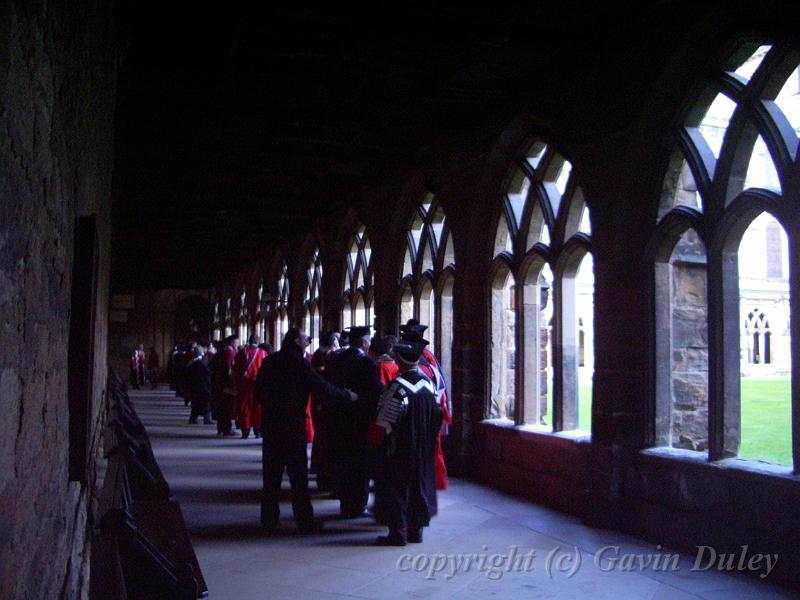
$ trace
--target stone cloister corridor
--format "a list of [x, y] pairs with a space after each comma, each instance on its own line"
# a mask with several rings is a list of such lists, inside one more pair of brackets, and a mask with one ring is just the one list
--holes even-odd
[[[790, 597], [800, 590], [800, 96], [800, 33], [796, 0], [686, 0], [475, 4], [448, 1], [375, 7], [221, 4], [205, 7], [141, 0], [5, 0], [0, 12], [0, 600], [181, 600], [209, 590], [209, 597], [465, 597], [646, 598]], [[233, 334], [280, 348], [287, 330], [307, 331], [310, 355], [327, 335], [366, 326], [382, 341], [417, 320], [439, 367], [430, 371], [444, 424], [433, 437], [452, 483], [422, 545], [395, 549], [371, 545], [382, 531], [366, 518], [339, 522], [332, 499], [313, 495], [327, 531], [303, 536], [292, 533], [284, 481], [282, 530], [271, 538], [259, 529], [259, 442], [214, 435], [213, 425], [189, 425], [189, 411], [172, 392], [190, 349], [195, 363]], [[466, 571], [448, 579], [413, 569], [445, 556], [503, 553], [513, 546], [537, 551], [531, 573]], [[547, 576], [545, 559], [569, 564], [557, 547], [575, 548], [582, 564], [572, 578]], [[214, 396], [230, 398], [253, 362], [216, 374]], [[674, 573], [639, 565], [659, 547], [682, 557]], [[687, 570], [700, 548], [718, 557], [725, 572]], [[633, 570], [606, 556], [594, 565], [599, 551], [619, 545]], [[364, 402], [378, 428], [378, 385]], [[294, 441], [294, 465], [302, 464], [302, 439]], [[343, 443], [364, 446], [363, 429]]]
[[[586, 527], [575, 518], [457, 478], [448, 491], [440, 493], [440, 513], [430, 526], [423, 544], [394, 548], [375, 548], [374, 537], [384, 530], [369, 517], [340, 521], [337, 502], [320, 493], [313, 494], [316, 514], [326, 523], [322, 534], [297, 535], [292, 520], [286, 478], [283, 485], [281, 529], [272, 536], [263, 533], [258, 525], [261, 479], [260, 443], [254, 439], [218, 439], [210, 426], [186, 424], [188, 410], [172, 391], [130, 392], [153, 443], [154, 452], [174, 495], [181, 504], [192, 541], [209, 588], [209, 598], [324, 598], [452, 598], [523, 597], [565, 599], [580, 597], [614, 600], [778, 599], [794, 597], [789, 590], [739, 574], [707, 569], [708, 557], [704, 554], [696, 566], [697, 553], [685, 554], [631, 536]], [[643, 569], [637, 566], [614, 567], [627, 556], [662, 557]], [[576, 551], [582, 562], [570, 576]], [[559, 563], [557, 556], [569, 557], [570, 562]], [[511, 558], [492, 559], [492, 554]]]

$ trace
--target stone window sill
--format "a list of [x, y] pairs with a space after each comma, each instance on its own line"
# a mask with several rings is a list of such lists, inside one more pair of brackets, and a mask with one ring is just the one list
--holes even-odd
[[554, 432], [549, 428], [545, 426], [532, 424], [516, 425], [512, 420], [503, 418], [496, 418], [494, 419], [486, 419], [481, 422], [488, 426], [515, 430], [536, 436], [540, 436], [566, 440], [570, 440], [576, 442], [587, 443], [591, 441], [591, 434], [584, 431], [576, 430], [571, 430]]
[[667, 460], [698, 465], [702, 468], [714, 469], [782, 479], [787, 481], [800, 482], [800, 477], [792, 472], [792, 467], [768, 463], [756, 460], [733, 457], [714, 461], [709, 460], [706, 452], [701, 452], [665, 447], [643, 449], [639, 455], [646, 457], [652, 457]]

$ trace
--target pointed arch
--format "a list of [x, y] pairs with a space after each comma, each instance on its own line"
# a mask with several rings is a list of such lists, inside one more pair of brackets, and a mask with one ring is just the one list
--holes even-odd
[[[494, 269], [506, 262], [510, 272], [519, 277], [513, 294], [506, 290], [514, 304], [513, 312], [506, 315], [496, 307], [501, 304], [500, 291], [490, 273], [491, 306], [490, 367], [493, 382], [488, 394], [491, 404], [487, 413], [497, 414], [498, 378], [504, 368], [496, 356], [499, 350], [492, 345], [500, 342], [506, 346], [501, 352], [514, 355], [514, 371], [506, 374], [514, 380], [515, 408], [513, 416], [516, 424], [550, 428], [556, 431], [580, 428], [590, 432], [590, 400], [593, 363], [592, 325], [594, 321], [593, 281], [582, 271], [584, 282], [578, 283], [578, 271], [591, 247], [591, 225], [588, 214], [588, 203], [571, 160], [552, 144], [539, 138], [528, 142], [509, 170], [503, 200], [499, 207], [492, 252]], [[514, 337], [500, 335], [497, 322], [509, 324], [514, 319]], [[519, 272], [514, 272], [510, 265], [519, 265]], [[577, 326], [579, 318], [584, 324], [582, 331]], [[585, 416], [579, 424], [579, 411]]]
[[453, 292], [456, 263], [452, 234], [449, 228], [445, 212], [438, 199], [432, 193], [426, 192], [419, 203], [411, 209], [412, 213], [407, 222], [405, 261], [397, 290], [399, 320], [401, 324], [413, 317], [429, 327], [427, 334], [431, 350], [435, 352], [440, 365], [446, 373], [451, 373], [452, 345], [454, 337]]
[[372, 294], [374, 282], [374, 276], [372, 266], [372, 247], [365, 226], [360, 221], [355, 224], [355, 232], [349, 238], [343, 286], [342, 319], [343, 327], [362, 324], [366, 324], [371, 318], [373, 307], [368, 301]]
[[[716, 68], [707, 71], [683, 114], [677, 116], [674, 137], [677, 145], [670, 156], [661, 195], [654, 210], [658, 221], [647, 250], [655, 260], [654, 301], [655, 347], [652, 362], [656, 384], [653, 416], [653, 443], [707, 452], [711, 461], [737, 455], [770, 461], [769, 457], [750, 454], [745, 443], [752, 428], [746, 417], [746, 376], [768, 366], [763, 359], [767, 351], [757, 310], [767, 305], [785, 320], [780, 341], [771, 328], [769, 340], [770, 368], [797, 377], [791, 368], [791, 338], [800, 324], [791, 318], [790, 299], [793, 293], [781, 252], [796, 243], [794, 223], [800, 221], [800, 207], [796, 200], [796, 183], [800, 178], [797, 156], [799, 141], [795, 110], [785, 103], [784, 88], [798, 91], [798, 48], [788, 41], [750, 40], [737, 46]], [[787, 427], [780, 461], [800, 469], [800, 425], [795, 417], [793, 432]], [[800, 396], [792, 394], [791, 411], [800, 414]], [[783, 364], [778, 366], [777, 342], [786, 349]], [[707, 404], [695, 401], [707, 397]]]

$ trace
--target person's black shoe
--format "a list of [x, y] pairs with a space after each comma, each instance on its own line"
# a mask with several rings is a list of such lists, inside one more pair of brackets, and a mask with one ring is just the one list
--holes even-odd
[[298, 532], [304, 534], [317, 533], [322, 531], [324, 527], [323, 522], [319, 519], [313, 519], [308, 522], [298, 523], [297, 528]]
[[230, 430], [222, 433], [223, 437], [234, 437], [238, 435], [235, 431]]
[[383, 536], [378, 536], [376, 541], [377, 545], [382, 546], [399, 546], [401, 547], [406, 545], [406, 540], [404, 536], [400, 532], [396, 531], [390, 531], [389, 535]]
[[409, 529], [407, 532], [407, 541], [410, 543], [420, 543], [423, 541], [423, 537], [422, 528], [417, 529]]
[[261, 524], [262, 530], [267, 533], [274, 533], [278, 528], [278, 522], [266, 522], [262, 521]]

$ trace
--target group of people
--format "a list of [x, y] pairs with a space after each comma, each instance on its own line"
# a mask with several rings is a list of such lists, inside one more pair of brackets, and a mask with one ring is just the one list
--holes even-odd
[[426, 327], [413, 320], [401, 327], [400, 336], [371, 335], [371, 327], [352, 327], [345, 331], [322, 334], [318, 350], [309, 355], [310, 336], [296, 327], [288, 330], [277, 353], [253, 335], [242, 348], [236, 335], [228, 336], [222, 343], [176, 348], [172, 359], [181, 366], [171, 368], [177, 389], [191, 406], [190, 423], [216, 421], [218, 435], [237, 435], [234, 422], [245, 439], [250, 433], [263, 438], [263, 488], [260, 523], [268, 531], [279, 526], [279, 496], [283, 473], [287, 470], [291, 486], [294, 518], [300, 532], [321, 530], [322, 522], [315, 518], [308, 485], [309, 464], [308, 443], [312, 443], [310, 471], [316, 475], [317, 488], [338, 498], [342, 520], [365, 516], [372, 480], [376, 497], [372, 512], [378, 522], [388, 527], [388, 535], [379, 537], [378, 544], [397, 545], [422, 541], [422, 530], [437, 512], [436, 491], [447, 487], [447, 474], [440, 438], [451, 420], [445, 381], [437, 361], [424, 338]]
[[270, 344], [260, 343], [258, 336], [253, 335], [249, 337], [246, 344], [240, 346], [238, 335], [230, 335], [222, 341], [215, 341], [208, 344], [191, 343], [174, 347], [170, 365], [170, 384], [191, 408], [189, 423], [196, 424], [201, 417], [204, 424], [216, 423], [218, 436], [240, 436], [246, 439], [252, 434], [257, 438], [261, 436], [261, 405], [255, 401], [253, 391], [254, 382], [262, 362], [272, 350]]
[[145, 353], [144, 344], [139, 344], [132, 354], [130, 361], [130, 379], [133, 389], [138, 389], [150, 383], [152, 389], [156, 389], [158, 383], [159, 371], [159, 357], [154, 347], [150, 348], [149, 353]]

